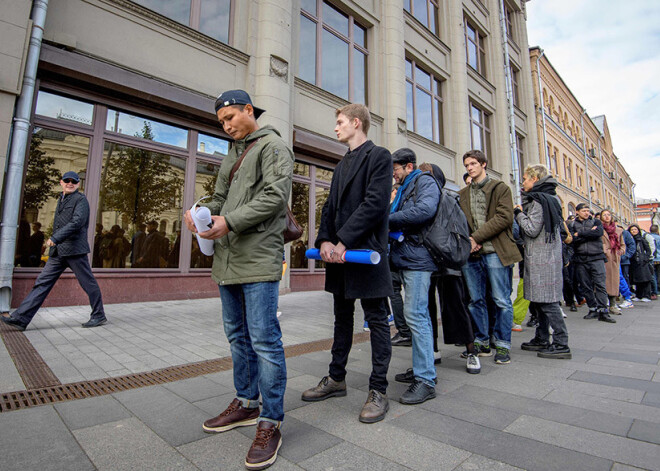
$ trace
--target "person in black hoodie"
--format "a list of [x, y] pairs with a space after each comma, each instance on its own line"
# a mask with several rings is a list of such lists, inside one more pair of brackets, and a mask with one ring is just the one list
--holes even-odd
[[588, 301], [589, 313], [583, 317], [589, 319], [597, 318], [601, 321], [611, 323], [617, 322], [609, 316], [609, 301], [606, 286], [606, 275], [605, 262], [606, 258], [603, 248], [602, 236], [604, 231], [601, 221], [590, 216], [590, 210], [588, 205], [584, 203], [579, 203], [576, 208], [577, 216], [573, 224], [573, 242], [574, 252], [573, 261], [575, 265], [575, 274], [583, 288], [581, 293]]

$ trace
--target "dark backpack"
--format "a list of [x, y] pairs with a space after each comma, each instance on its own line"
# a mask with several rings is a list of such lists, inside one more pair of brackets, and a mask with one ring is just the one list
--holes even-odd
[[[460, 269], [467, 261], [471, 251], [471, 245], [469, 237], [469, 229], [466, 217], [459, 205], [457, 195], [443, 189], [435, 178], [429, 174], [424, 174], [433, 178], [440, 191], [440, 199], [436, 213], [432, 222], [421, 230], [420, 234], [423, 244], [428, 251], [438, 268]], [[416, 198], [417, 188], [416, 182], [411, 197]]]

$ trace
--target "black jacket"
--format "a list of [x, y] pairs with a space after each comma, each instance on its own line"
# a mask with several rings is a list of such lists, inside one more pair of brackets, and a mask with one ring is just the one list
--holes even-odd
[[87, 233], [89, 222], [89, 206], [86, 197], [77, 191], [69, 195], [62, 194], [58, 199], [53, 225], [53, 232], [50, 238], [56, 245], [50, 248], [49, 256], [59, 256], [64, 257], [69, 256], [86, 254], [90, 252], [90, 248], [87, 239]]
[[607, 259], [604, 253], [602, 237], [604, 230], [601, 221], [594, 218], [590, 218], [586, 220], [581, 220], [578, 218], [572, 223], [571, 232], [573, 236], [572, 244], [574, 251], [573, 261], [578, 262], [585, 262], [599, 260], [607, 261]]
[[392, 285], [387, 253], [389, 208], [392, 185], [392, 162], [390, 152], [368, 141], [353, 151], [351, 169], [344, 169], [347, 160], [342, 160], [335, 169], [328, 198], [322, 210], [321, 221], [315, 245], [319, 249], [322, 242], [329, 241], [335, 244], [341, 241], [348, 249], [368, 249], [376, 251], [382, 256], [379, 265], [343, 264], [326, 264], [325, 290], [329, 292], [341, 295], [349, 299], [386, 297], [393, 294]]
[[651, 256], [651, 250], [649, 245], [645, 238], [640, 234], [633, 237], [636, 244], [635, 254], [630, 259], [630, 267], [629, 275], [631, 283], [639, 283], [650, 282], [652, 279], [653, 273], [650, 260]]

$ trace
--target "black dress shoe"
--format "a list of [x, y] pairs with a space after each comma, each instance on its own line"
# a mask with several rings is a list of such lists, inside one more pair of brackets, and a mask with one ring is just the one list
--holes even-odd
[[570, 310], [572, 312], [576, 312], [578, 311], [577, 307], [575, 303], [573, 303], [572, 305], [571, 303]]
[[602, 313], [598, 318], [599, 321], [601, 321], [609, 323], [616, 323], [616, 320], [610, 317], [609, 314], [605, 313]]
[[391, 340], [391, 345], [394, 346], [407, 347], [412, 346], [412, 338], [410, 337], [404, 337], [399, 334], [401, 333], [398, 333], [393, 336]]
[[22, 323], [18, 320], [10, 316], [9, 317], [5, 316], [0, 316], [0, 319], [6, 324], [7, 324], [20, 331], [25, 331], [27, 326]]
[[436, 393], [435, 388], [428, 385], [420, 381], [417, 380], [411, 384], [407, 391], [403, 393], [399, 400], [400, 403], [405, 404], [419, 404], [436, 397]]
[[586, 315], [582, 318], [587, 319], [594, 319], [599, 317], [599, 314], [597, 310], [590, 310], [587, 315]]
[[100, 326], [106, 323], [108, 318], [104, 317], [103, 318], [99, 318], [91, 319], [87, 322], [80, 325], [84, 328], [90, 328]]

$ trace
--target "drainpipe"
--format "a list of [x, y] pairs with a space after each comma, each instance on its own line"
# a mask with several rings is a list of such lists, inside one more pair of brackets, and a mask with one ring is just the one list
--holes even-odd
[[[600, 165], [601, 181], [603, 201], [602, 202], [603, 206], [606, 203], [605, 198], [605, 185], [604, 180], [603, 159], [601, 149], [601, 139], [605, 140], [604, 139], [603, 133], [599, 134], [598, 145], [598, 149]], [[601, 207], [601, 210], [605, 208]]]
[[17, 102], [12, 133], [12, 141], [10, 150], [3, 202], [3, 218], [0, 231], [0, 313], [9, 311], [11, 302], [12, 281], [20, 205], [21, 191], [27, 146], [29, 141], [30, 115], [35, 92], [37, 70], [48, 5], [48, 0], [33, 0], [32, 17], [33, 22], [21, 93]]
[[547, 151], [547, 142], [546, 125], [544, 103], [542, 92], [542, 85], [540, 69], [540, 61], [544, 54], [544, 50], [539, 48], [540, 54], [536, 60], [538, 81], [539, 94], [540, 110], [542, 119], [543, 137], [544, 149], [543, 153], [545, 154], [546, 158], [546, 165], [550, 170], [550, 157]]
[[514, 193], [514, 204], [521, 204], [521, 200], [520, 189], [521, 185], [520, 178], [520, 163], [518, 159], [517, 141], [515, 130], [515, 117], [513, 101], [513, 93], [511, 72], [506, 19], [504, 13], [504, 1], [500, 0], [500, 25], [502, 37], [502, 42], [504, 54], [504, 64], [506, 87], [506, 92], [508, 103], [510, 134], [509, 138], [513, 176], [514, 183], [516, 187]]
[[583, 118], [586, 113], [586, 109], [583, 108], [580, 119], [581, 124], [582, 140], [583, 145], [582, 149], [585, 160], [586, 174], [586, 181], [585, 183], [587, 187], [588, 199], [590, 209], [592, 204], [591, 192], [591, 188], [589, 180], [589, 158], [586, 152], [586, 144]]

